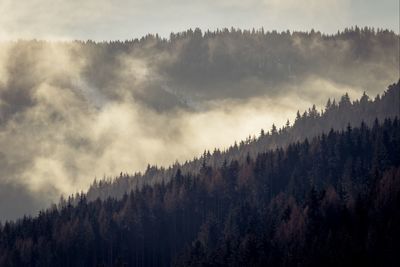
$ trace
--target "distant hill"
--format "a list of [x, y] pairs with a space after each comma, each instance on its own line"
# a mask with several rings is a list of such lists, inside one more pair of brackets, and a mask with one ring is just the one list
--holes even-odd
[[[3, 68], [8, 77], [4, 82], [0, 82], [0, 93], [4, 103], [1, 107], [0, 123], [7, 121], [8, 117], [22, 109], [35, 105], [34, 91], [43, 82], [49, 83], [53, 86], [76, 91], [88, 99], [91, 105], [101, 106], [108, 102], [117, 101], [128, 94], [133, 95], [135, 99], [159, 111], [170, 110], [177, 107], [191, 109], [195, 109], [204, 102], [229, 98], [242, 99], [264, 95], [272, 97], [285, 94], [309, 78], [319, 78], [346, 86], [363, 88], [374, 95], [389, 83], [398, 79], [399, 53], [399, 35], [391, 31], [379, 29], [353, 27], [329, 36], [316, 31], [301, 32], [228, 29], [203, 32], [199, 29], [189, 30], [179, 33], [172, 33], [169, 39], [164, 39], [156, 35], [148, 35], [140, 39], [104, 42], [83, 41], [67, 42], [49, 42], [37, 40], [0, 43], [0, 48], [12, 56], [3, 60]], [[17, 98], [19, 102], [18, 106], [13, 105]], [[57, 72], [60, 67], [65, 71]]]

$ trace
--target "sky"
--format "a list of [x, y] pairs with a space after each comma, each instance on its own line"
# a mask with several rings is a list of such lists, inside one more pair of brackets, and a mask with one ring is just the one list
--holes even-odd
[[19, 0], [0, 0], [0, 40], [19, 39], [76, 39], [109, 40], [138, 38], [149, 33], [157, 33], [164, 37], [168, 37], [171, 32], [177, 32], [192, 28], [198, 27], [204, 30], [231, 27], [246, 29], [263, 27], [267, 30], [309, 30], [313, 28], [326, 33], [334, 33], [338, 30], [355, 25], [389, 29], [399, 33], [399, 0], [393, 0], [280, 0], [164, 0]]

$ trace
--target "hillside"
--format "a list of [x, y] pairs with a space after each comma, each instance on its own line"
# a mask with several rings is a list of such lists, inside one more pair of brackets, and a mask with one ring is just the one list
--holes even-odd
[[[103, 42], [84, 41], [64, 42], [48, 42], [39, 40], [7, 42], [0, 43], [3, 53], [2, 68], [5, 76], [0, 85], [3, 102], [0, 123], [5, 123], [13, 115], [36, 104], [34, 94], [41, 83], [47, 83], [55, 87], [68, 89], [80, 94], [92, 105], [99, 107], [110, 102], [118, 101], [130, 94], [137, 100], [158, 111], [170, 110], [178, 107], [193, 110], [204, 108], [205, 102], [230, 98], [243, 99], [260, 96], [273, 97], [283, 95], [289, 91], [304, 90], [298, 86], [309, 79], [320, 79], [350, 87], [360, 87], [372, 94], [377, 94], [384, 86], [397, 79], [399, 35], [394, 32], [380, 29], [351, 27], [330, 36], [314, 30], [308, 32], [294, 31], [283, 32], [258, 30], [225, 29], [203, 32], [197, 29], [171, 34], [169, 39], [149, 34], [139, 39]], [[18, 99], [21, 106], [16, 107], [11, 104]]]
[[400, 56], [399, 0], [308, 0], [304, 1], [288, 0], [117, 0], [0, 0], [0, 267], [343, 267], [398, 267], [400, 246]]
[[288, 124], [278, 130], [274, 125], [270, 131], [262, 130], [260, 135], [256, 138], [251, 136], [246, 140], [232, 146], [224, 151], [216, 150], [211, 153], [207, 151], [200, 157], [184, 163], [178, 163], [167, 168], [152, 166], [149, 165], [145, 173], [138, 173], [133, 175], [123, 174], [113, 179], [105, 179], [95, 182], [89, 189], [87, 194], [88, 200], [95, 200], [99, 197], [103, 199], [110, 197], [120, 198], [125, 193], [147, 184], [153, 184], [168, 181], [180, 169], [183, 174], [197, 174], [201, 169], [204, 164], [217, 168], [222, 166], [225, 161], [229, 163], [233, 160], [244, 161], [248, 156], [254, 157], [258, 154], [268, 150], [286, 146], [291, 143], [301, 141], [307, 138], [310, 139], [323, 133], [328, 133], [331, 129], [338, 130], [346, 129], [347, 125], [357, 126], [364, 122], [367, 126], [372, 126], [375, 119], [382, 120], [386, 118], [393, 118], [400, 116], [400, 81], [395, 84], [390, 85], [384, 93], [371, 99], [365, 94], [358, 100], [351, 102], [347, 94], [342, 96], [338, 103], [334, 100], [328, 100], [325, 110], [321, 111], [316, 110], [315, 106], [301, 114], [298, 112], [297, 117], [292, 126]]
[[[288, 117], [294, 124], [295, 113], [316, 105], [318, 112], [328, 98], [336, 98], [338, 104], [345, 91], [353, 100], [361, 97], [363, 91], [373, 98], [390, 84], [398, 80], [399, 52], [399, 34], [393, 31], [379, 28], [345, 26], [336, 32], [324, 33], [315, 30], [303, 31], [279, 31], [259, 29], [217, 28], [213, 31], [193, 29], [172, 33], [166, 38], [151, 33], [136, 39], [97, 42], [83, 39], [63, 41], [44, 39], [0, 41], [0, 221], [17, 219], [25, 214], [33, 214], [57, 201], [61, 195], [67, 196], [78, 191], [87, 190], [94, 179], [139, 171], [145, 172], [147, 164], [167, 167], [177, 161], [183, 165], [184, 161], [199, 157], [205, 149], [212, 153], [214, 147], [224, 150], [237, 141], [244, 140], [248, 134], [256, 134], [264, 127], [270, 128], [272, 123], [282, 127]], [[91, 200], [101, 195], [120, 196], [135, 186], [123, 182], [120, 189], [109, 189], [110, 193], [88, 194]], [[281, 143], [273, 137], [260, 140], [260, 151], [256, 148], [248, 149], [250, 154], [261, 152]], [[160, 172], [150, 166], [146, 179], [137, 183], [159, 181]], [[307, 136], [308, 129], [315, 126], [303, 124], [286, 142], [295, 141], [297, 135]], [[198, 171], [202, 164], [201, 159], [193, 164], [181, 167], [183, 173]], [[233, 147], [229, 154], [231, 158], [246, 157], [247, 151]], [[219, 157], [220, 150], [213, 158], [219, 167], [223, 162], [225, 156]], [[329, 124], [309, 135], [331, 130]], [[162, 177], [168, 179], [176, 172], [175, 168]], [[342, 129], [342, 125], [333, 125], [335, 129]]]
[[243, 161], [234, 160], [217, 168], [205, 164], [197, 175], [183, 175], [179, 169], [171, 181], [143, 187], [124, 195], [120, 200], [113, 199], [88, 201], [85, 195], [81, 195], [75, 205], [69, 200], [40, 213], [37, 218], [25, 217], [15, 222], [8, 222], [0, 228], [0, 266], [180, 266], [324, 266], [393, 266], [397, 257], [394, 250], [399, 247], [400, 220], [398, 210], [400, 199], [400, 125], [397, 117], [379, 122], [375, 121], [370, 129], [363, 123], [357, 127], [348, 127], [343, 131], [332, 131], [309, 140], [289, 144], [286, 149], [269, 150], [254, 157], [249, 156]]

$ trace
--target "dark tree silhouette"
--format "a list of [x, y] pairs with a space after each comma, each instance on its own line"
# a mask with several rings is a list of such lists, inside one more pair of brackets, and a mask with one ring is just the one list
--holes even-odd
[[41, 213], [35, 218], [25, 217], [15, 222], [7, 222], [0, 227], [0, 266], [251, 266], [395, 266], [398, 261], [400, 218], [398, 211], [400, 204], [400, 123], [398, 117], [375, 122], [371, 128], [363, 124], [340, 131], [331, 131], [308, 140], [292, 143], [285, 149], [279, 148], [260, 153], [255, 157], [249, 156], [244, 160], [224, 161], [221, 167], [210, 167], [206, 162], [198, 174], [183, 174], [179, 168], [170, 181], [143, 186], [123, 195], [121, 199], [108, 198], [104, 200], [87, 201], [86, 194], [78, 194]]

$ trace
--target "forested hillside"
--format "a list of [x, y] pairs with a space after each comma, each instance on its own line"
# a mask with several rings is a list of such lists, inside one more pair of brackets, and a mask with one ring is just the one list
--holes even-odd
[[363, 122], [370, 127], [376, 119], [383, 120], [386, 118], [393, 118], [400, 116], [400, 81], [390, 86], [382, 95], [378, 95], [372, 100], [364, 93], [360, 99], [352, 102], [347, 94], [342, 96], [338, 101], [329, 99], [324, 110], [320, 111], [316, 109], [315, 105], [302, 113], [298, 112], [295, 122], [291, 125], [288, 123], [279, 130], [274, 124], [269, 132], [262, 130], [258, 137], [250, 137], [246, 140], [234, 145], [223, 151], [217, 149], [212, 152], [207, 151], [200, 157], [185, 163], [177, 163], [167, 168], [152, 166], [149, 165], [145, 173], [138, 173], [133, 175], [123, 174], [113, 179], [104, 179], [94, 182], [88, 191], [87, 196], [89, 200], [94, 200], [99, 197], [103, 199], [110, 197], [121, 198], [124, 193], [146, 184], [159, 183], [163, 181], [167, 181], [180, 169], [183, 174], [197, 174], [204, 164], [216, 168], [221, 167], [225, 160], [228, 163], [233, 160], [244, 161], [248, 156], [255, 157], [259, 153], [280, 147], [285, 147], [292, 142], [302, 141], [307, 138], [312, 138], [322, 133], [328, 133], [331, 129], [338, 130], [346, 129], [347, 125], [358, 126]]
[[75, 205], [71, 199], [40, 213], [36, 218], [26, 217], [16, 222], [8, 222], [0, 227], [0, 266], [251, 266], [396, 266], [397, 256], [396, 252], [399, 247], [400, 221], [398, 210], [400, 203], [400, 124], [398, 117], [374, 122], [371, 128], [364, 123], [355, 127], [348, 126], [344, 131], [331, 131], [309, 140], [292, 143], [285, 149], [279, 148], [261, 153], [254, 157], [249, 156], [244, 160], [225, 162], [221, 167], [213, 168], [205, 162], [197, 175], [183, 175], [179, 168], [171, 181], [143, 187], [124, 195], [120, 200], [111, 198], [89, 202], [83, 193]]
[[[271, 97], [284, 94], [289, 90], [296, 90], [296, 86], [308, 79], [321, 79], [351, 87], [357, 86], [375, 94], [390, 82], [397, 79], [399, 35], [391, 31], [379, 29], [354, 27], [329, 35], [313, 30], [309, 32], [284, 32], [257, 30], [226, 29], [203, 32], [197, 29], [171, 34], [169, 39], [150, 34], [142, 38], [123, 41], [97, 42], [90, 41], [60, 42], [48, 42], [39, 40], [7, 42], [1, 42], [4, 78], [0, 82], [1, 93], [4, 103], [1, 107], [0, 123], [4, 123], [14, 114], [35, 104], [34, 92], [41, 83], [47, 83], [56, 87], [67, 88], [80, 94], [98, 108], [108, 102], [121, 100], [128, 93], [137, 100], [160, 111], [179, 107], [195, 109], [205, 101], [232, 98], [241, 99], [264, 95]], [[21, 107], [16, 107], [11, 104], [19, 98]]]
[[400, 263], [400, 56], [399, 0], [244, 0], [0, 0], [0, 267], [343, 267], [399, 267]]
[[[183, 173], [198, 172], [202, 164], [201, 154], [206, 149], [206, 163], [219, 168], [223, 162], [246, 157], [247, 151], [252, 157], [266, 149], [287, 144], [334, 128], [339, 130], [346, 126], [349, 98], [339, 99], [346, 91], [352, 100], [361, 97], [363, 91], [373, 99], [392, 83], [399, 80], [399, 33], [386, 29], [355, 26], [327, 34], [316, 31], [279, 31], [259, 29], [217, 28], [213, 31], [190, 29], [165, 36], [149, 34], [141, 38], [116, 41], [109, 41], [3, 40], [0, 44], [0, 221], [15, 219], [27, 214], [34, 214], [58, 200], [60, 195], [67, 196], [78, 191], [87, 190], [95, 178], [115, 176], [122, 172], [122, 179], [111, 188], [103, 183], [99, 191], [94, 184], [87, 199], [111, 196], [122, 197], [123, 193], [139, 184], [169, 179], [179, 167]], [[361, 121], [355, 117], [375, 119], [361, 108], [365, 105], [376, 111], [364, 97], [362, 103], [350, 106], [356, 111], [350, 122], [357, 126]], [[285, 127], [283, 135], [269, 129], [274, 121], [279, 129], [288, 117], [291, 129]], [[336, 98], [336, 104], [322, 115], [320, 110], [328, 98]], [[126, 179], [124, 172], [131, 174], [138, 171], [145, 172], [146, 179]], [[181, 164], [164, 174], [152, 166], [172, 166], [176, 160]], [[264, 127], [266, 138], [244, 140], [248, 134], [257, 134]], [[385, 117], [387, 97], [375, 115]], [[186, 166], [184, 162], [195, 157], [201, 158]], [[297, 108], [301, 112], [299, 120], [294, 121]], [[223, 153], [236, 139], [237, 145]], [[240, 140], [250, 144], [242, 148]], [[214, 147], [221, 149], [212, 156]], [[309, 107], [305, 116], [302, 111]]]

